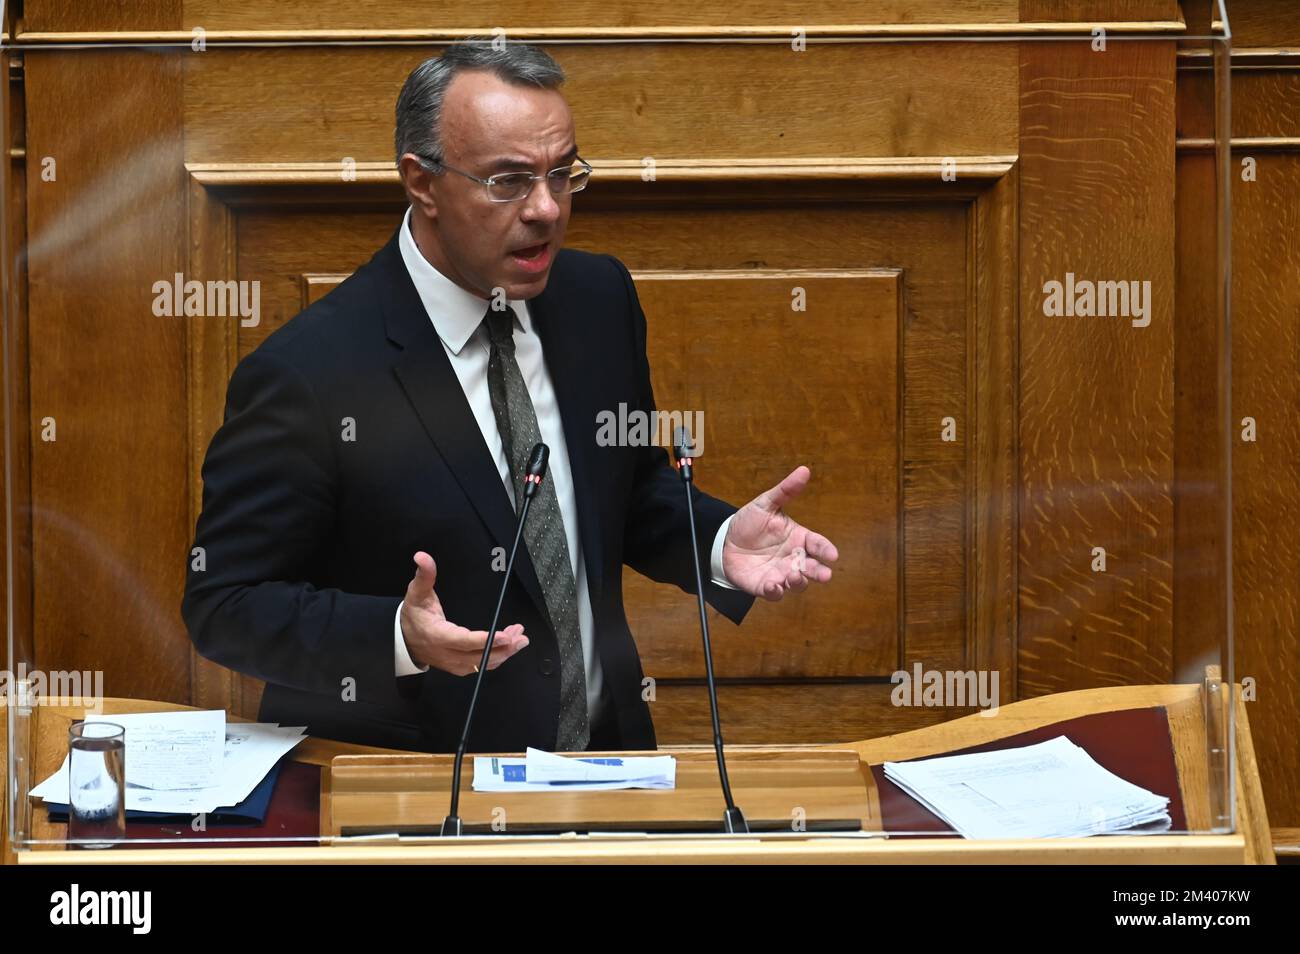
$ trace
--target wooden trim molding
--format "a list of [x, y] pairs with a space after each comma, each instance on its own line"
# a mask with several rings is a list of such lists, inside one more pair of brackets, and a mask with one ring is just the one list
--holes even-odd
[[[1300, 151], [1300, 137], [1233, 137], [1230, 142], [1232, 149], [1256, 152], [1291, 152]], [[1216, 140], [1211, 138], [1179, 137], [1176, 142], [1177, 150], [1185, 152], [1212, 152], [1216, 146]]]
[[968, 592], [976, 602], [967, 608], [967, 668], [999, 672], [1006, 700], [1019, 700], [1018, 665], [1020, 491], [1019, 456], [1020, 385], [1019, 330], [1019, 164], [1012, 164], [1006, 175], [996, 179], [974, 199], [969, 220], [968, 370], [967, 455], [969, 480], [967, 524]]
[[[653, 201], [671, 200], [674, 189], [690, 189], [690, 197], [744, 193], [747, 198], [787, 201], [794, 195], [810, 199], [857, 199], [886, 191], [890, 196], [972, 201], [1007, 175], [1017, 162], [1016, 156], [959, 156], [951, 157], [854, 157], [807, 159], [786, 157], [702, 160], [668, 157], [655, 160]], [[396, 169], [391, 162], [357, 162], [346, 171], [341, 163], [246, 163], [186, 164], [191, 181], [231, 208], [260, 206], [269, 203], [305, 205], [401, 202], [400, 185]], [[590, 158], [595, 171], [591, 189], [583, 195], [585, 204], [639, 200], [644, 166], [639, 160]]]
[[[511, 40], [557, 42], [758, 42], [789, 43], [794, 31], [803, 31], [808, 42], [925, 39], [970, 39], [1091, 38], [1093, 29], [1102, 28], [1107, 34], [1132, 38], [1185, 36], [1188, 30], [1183, 20], [1144, 20], [1140, 21], [1077, 21], [875, 24], [704, 25], [619, 26], [603, 25], [548, 27], [503, 27]], [[207, 46], [354, 44], [358, 45], [446, 43], [491, 33], [488, 28], [479, 27], [462, 29], [208, 30], [202, 35]], [[18, 32], [13, 47], [86, 46], [190, 46], [196, 35], [189, 30], [155, 30], [151, 31], [120, 31]]]
[[[1230, 54], [1231, 65], [1234, 70], [1249, 69], [1289, 70], [1300, 69], [1300, 48], [1251, 48], [1234, 50]], [[1213, 69], [1213, 51], [1209, 49], [1181, 49], [1176, 52], [1178, 70], [1206, 70]]]
[[[186, 372], [189, 523], [193, 527], [201, 511], [203, 486], [200, 472], [208, 444], [223, 419], [226, 387], [237, 359], [237, 325], [227, 322], [216, 322], [200, 317], [185, 318], [185, 354]], [[188, 184], [188, 241], [186, 249], [186, 275], [196, 280], [224, 279], [237, 271], [233, 211], [192, 178]], [[241, 680], [237, 673], [203, 657], [191, 646], [191, 700], [201, 707], [225, 709], [234, 713], [242, 713]]]
[[[694, 159], [666, 157], [655, 161], [656, 178], [678, 181], [705, 181], [736, 179], [767, 181], [798, 179], [812, 181], [862, 180], [924, 182], [940, 179], [946, 162], [954, 172], [957, 181], [971, 179], [987, 183], [1006, 175], [1017, 161], [1015, 156], [964, 156], [960, 157], [890, 157]], [[351, 184], [398, 184], [397, 172], [392, 162], [356, 162], [346, 180], [341, 163], [244, 163], [186, 164], [190, 178], [206, 188], [215, 189], [306, 186], [315, 188]], [[596, 171], [596, 181], [641, 181], [643, 164], [635, 159], [588, 159]]]

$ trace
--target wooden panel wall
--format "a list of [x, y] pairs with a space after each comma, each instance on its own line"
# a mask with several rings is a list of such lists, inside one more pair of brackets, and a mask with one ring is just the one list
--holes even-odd
[[30, 165], [53, 161], [54, 181], [33, 180], [27, 194], [27, 244], [31, 451], [31, 508], [36, 656], [44, 668], [104, 670], [106, 692], [176, 700], [189, 694], [189, 641], [177, 616], [184, 575], [184, 537], [190, 530], [187, 500], [176, 489], [186, 483], [184, 327], [152, 315], [152, 283], [184, 269], [184, 173], [178, 124], [181, 63], [176, 57], [140, 52], [49, 52], [25, 55], [26, 145]]
[[[1115, 43], [1103, 55], [1086, 46], [1022, 46], [1020, 398], [1021, 503], [1019, 680], [1023, 692], [1034, 695], [1094, 685], [1167, 682], [1172, 678], [1173, 424], [1174, 49], [1170, 43]], [[1153, 297], [1149, 327], [1137, 327], [1124, 318], [1046, 316], [1043, 289], [1048, 281], [1067, 282], [1067, 273], [1083, 281], [1149, 281]], [[1104, 550], [1105, 572], [1095, 569], [1098, 548]], [[1052, 115], [1069, 115], [1062, 130]]]
[[[1212, 254], [1181, 183], [1203, 173], [1175, 144], [1207, 96], [1184, 82], [1181, 14], [1174, 0], [1071, 2], [894, 0], [876, 5], [822, 3], [814, 14], [772, 1], [736, 13], [716, 4], [564, 4], [561, 13], [513, 3], [493, 14], [516, 37], [604, 36], [604, 45], [556, 43], [585, 153], [601, 172], [573, 215], [568, 244], [618, 254], [635, 272], [651, 323], [660, 404], [708, 412], [720, 490], [739, 498], [771, 481], [726, 441], [743, 410], [693, 389], [679, 371], [689, 345], [705, 356], [776, 333], [759, 308], [697, 335], [674, 287], [734, 273], [750, 297], [775, 272], [822, 277], [832, 309], [859, 308], [865, 322], [894, 315], [893, 338], [862, 343], [850, 329], [838, 343], [890, 369], [847, 398], [826, 382], [806, 399], [869, 428], [868, 462], [887, 486], [856, 511], [838, 474], [815, 483], [806, 518], [835, 521], [854, 537], [839, 590], [757, 613], [751, 645], [719, 639], [724, 715], [732, 741], [857, 739], [922, 726], [966, 711], [891, 706], [890, 668], [996, 669], [1004, 700], [1086, 686], [1187, 679], [1216, 641], [1197, 579], [1217, 541], [1193, 531], [1209, 436], [1188, 414], [1206, 394], [1192, 384], [1207, 370], [1205, 327], [1178, 303], [1205, 290], [1183, 256]], [[477, 15], [457, 2], [415, 14], [409, 4], [268, 3], [162, 0], [111, 9], [59, 0], [27, 0], [21, 24], [23, 118], [9, 126], [26, 145], [22, 219], [29, 237], [27, 425], [57, 419], [57, 443], [16, 434], [19, 471], [31, 473], [31, 548], [33, 653], [46, 668], [104, 668], [109, 693], [255, 710], [260, 687], [192, 656], [178, 613], [201, 456], [220, 419], [226, 377], [237, 360], [301, 307], [307, 281], [320, 290], [358, 266], [392, 231], [403, 205], [391, 166], [392, 101], [407, 71]], [[1295, 540], [1295, 424], [1273, 415], [1267, 439], [1238, 454], [1238, 675], [1269, 671], [1281, 683], [1251, 712], [1271, 809], [1294, 822], [1296, 665], [1295, 618]], [[629, 607], [648, 670], [662, 678], [654, 713], [663, 741], [701, 741], [707, 736], [697, 648], [683, 629], [690, 607], [632, 582]], [[1295, 316], [1288, 297], [1266, 299], [1272, 275], [1294, 276], [1295, 258], [1278, 248], [1238, 283], [1238, 347], [1256, 364], [1238, 372], [1239, 405], [1293, 409]], [[1062, 321], [1042, 314], [1042, 284], [1069, 271], [1082, 278], [1151, 280], [1155, 309], [1149, 328]], [[153, 318], [151, 284], [175, 273], [263, 282], [260, 326]], [[1266, 149], [1270, 182], [1239, 197], [1238, 239], [1262, 245], [1293, 209], [1293, 157], [1282, 147]], [[1103, 56], [1080, 44], [1016, 42], [1019, 33], [1053, 33], [1070, 19], [1154, 38], [1114, 43]], [[129, 32], [184, 44], [170, 51], [43, 49], [59, 39], [123, 43]], [[238, 48], [235, 41], [321, 36], [378, 40], [355, 48]], [[1289, 66], [1242, 83], [1261, 103], [1292, 104]], [[756, 436], [775, 462], [802, 450], [789, 418], [770, 417], [782, 434]], [[790, 20], [849, 42], [789, 50]], [[1267, 105], [1251, 113], [1255, 136], [1295, 137]], [[846, 442], [806, 452], [857, 466], [863, 449]], [[36, 182], [36, 155], [58, 159], [58, 181]], [[766, 44], [670, 42], [704, 37], [774, 40]], [[641, 157], [656, 157], [658, 182], [640, 181]], [[1091, 570], [1092, 547], [1106, 547], [1107, 572]], [[357, 182], [338, 176], [343, 157], [358, 161]], [[210, 44], [199, 54], [187, 45], [197, 26]], [[956, 420], [958, 441], [940, 438], [945, 417]], [[956, 160], [956, 182], [939, 176], [943, 158]], [[913, 43], [868, 42], [915, 33]], [[1003, 42], [950, 42], [965, 34]]]
[[[1228, 6], [1233, 33], [1232, 88], [1232, 400], [1233, 526], [1236, 678], [1247, 684], [1250, 721], [1276, 848], [1300, 855], [1300, 555], [1300, 259], [1295, 237], [1300, 229], [1300, 41], [1300, 8], [1281, 0], [1253, 0]], [[1202, 50], [1180, 52], [1178, 170], [1181, 216], [1190, 226], [1179, 230], [1179, 297], [1186, 301], [1176, 345], [1179, 474], [1184, 493], [1176, 525], [1182, 567], [1174, 620], [1191, 646], [1213, 646], [1218, 591], [1209, 568], [1195, 561], [1212, 504], [1203, 492], [1215, 435], [1208, 355], [1212, 346], [1212, 249], [1204, 247], [1205, 231], [1195, 224], [1206, 214], [1195, 199], [1210, 194], [1213, 170], [1210, 60]], [[1187, 5], [1189, 27], [1203, 28], [1205, 15], [1197, 3]], [[1245, 418], [1254, 421], [1255, 440], [1245, 440]]]

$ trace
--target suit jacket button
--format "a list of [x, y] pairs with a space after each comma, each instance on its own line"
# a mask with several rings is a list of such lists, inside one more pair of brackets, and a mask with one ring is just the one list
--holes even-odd
[[548, 676], [554, 673], [553, 661], [549, 658], [543, 658], [540, 663], [539, 669], [542, 674]]

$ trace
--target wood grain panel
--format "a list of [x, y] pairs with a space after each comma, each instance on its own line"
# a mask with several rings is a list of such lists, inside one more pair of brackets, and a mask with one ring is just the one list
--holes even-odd
[[1018, 415], [1019, 387], [1018, 321], [1019, 245], [1018, 211], [1019, 165], [976, 198], [971, 208], [968, 279], [971, 283], [968, 338], [969, 420], [966, 432], [971, 458], [968, 582], [969, 646], [964, 666], [1001, 674], [1001, 691], [1009, 701], [1018, 698], [1017, 640], [1018, 618], [1019, 440]]
[[1174, 677], [1185, 681], [1209, 664], [1220, 662], [1226, 638], [1225, 564], [1221, 545], [1223, 516], [1221, 478], [1222, 445], [1219, 400], [1219, 312], [1216, 306], [1217, 244], [1214, 154], [1210, 151], [1180, 154], [1177, 160], [1177, 291], [1178, 313], [1175, 325], [1175, 407], [1176, 413], [1174, 531]]
[[[239, 322], [203, 316], [185, 317], [186, 351], [186, 409], [188, 413], [186, 452], [189, 527], [195, 527], [202, 508], [202, 465], [211, 437], [223, 421], [226, 390], [236, 348]], [[188, 241], [187, 276], [200, 282], [224, 281], [237, 272], [232, 211], [191, 178], [188, 183], [189, 235], [203, 237], [201, 241]], [[236, 673], [191, 651], [191, 696], [205, 705], [241, 714], [249, 714], [240, 691], [242, 683]], [[186, 558], [193, 559], [192, 549]]]
[[[901, 660], [900, 511], [901, 274], [894, 272], [749, 270], [726, 272], [633, 272], [649, 326], [648, 350], [659, 409], [682, 411], [689, 426], [699, 412], [705, 430], [695, 477], [700, 488], [739, 505], [776, 482], [798, 463], [808, 463], [815, 476], [804, 498], [788, 508], [794, 518], [834, 539], [840, 553], [833, 584], [774, 604], [760, 603], [737, 635], [713, 642], [716, 672], [727, 677], [798, 677], [889, 676]], [[674, 587], [653, 584], [629, 569], [624, 574], [624, 594], [646, 672], [660, 678], [694, 676], [705, 670], [695, 604]], [[793, 288], [803, 289], [805, 310], [792, 310]]]
[[[1226, 4], [1234, 49], [1300, 47], [1300, 8], [1291, 0], [1229, 0]], [[1217, 15], [1217, 5], [1207, 0], [1180, 0], [1189, 31], [1199, 35], [1209, 35], [1211, 14]]]
[[[349, 0], [279, 0], [274, 4], [231, 5], [227, 0], [185, 0], [185, 26], [200, 24], [210, 30], [369, 30], [379, 25], [392, 30], [481, 29], [486, 34], [499, 25], [506, 29], [600, 26], [641, 27], [665, 26], [704, 27], [725, 24], [743, 24], [776, 26], [899, 23], [1006, 23], [1017, 18], [1017, 0], [968, 0], [957, 6], [943, 0], [882, 0], [865, 5], [855, 0], [825, 0], [814, 5], [765, 0], [738, 7], [727, 3], [672, 0], [651, 4], [581, 0], [543, 6], [523, 0], [505, 0], [493, 6], [486, 20], [484, 7], [469, 0], [444, 0], [435, 6], [415, 7], [400, 0], [373, 0], [361, 8]], [[1173, 7], [1172, 0], [1147, 6]]]
[[[178, 63], [173, 59], [132, 52], [48, 52], [25, 55], [29, 163], [50, 155], [57, 161], [58, 180], [33, 186], [28, 193], [28, 247], [32, 453], [32, 508], [35, 652], [43, 668], [104, 670], [107, 691], [161, 699], [189, 699], [190, 644], [178, 615], [189, 533], [185, 494], [188, 476], [185, 454], [184, 329], [178, 320], [153, 316], [153, 283], [184, 269], [185, 234]], [[41, 420], [56, 421], [57, 441], [40, 441]]]
[[1021, 21], [1050, 20], [1083, 23], [1136, 20], [1178, 20], [1181, 16], [1177, 0], [1019, 0]]
[[30, 452], [31, 444], [28, 368], [27, 278], [24, 255], [20, 254], [27, 240], [26, 193], [29, 186], [26, 165], [26, 112], [21, 59], [7, 54], [0, 58], [3, 100], [4, 133], [5, 260], [3, 264], [4, 318], [8, 352], [5, 384], [8, 398], [4, 440], [0, 446], [0, 463], [8, 476], [10, 505], [0, 517], [0, 530], [8, 529], [12, 536], [13, 562], [10, 568], [8, 548], [0, 546], [0, 573], [12, 572], [7, 602], [0, 603], [0, 628], [13, 634], [12, 654], [5, 666], [15, 672], [20, 662], [35, 667], [32, 621]]
[[[1172, 676], [1173, 227], [1174, 46], [1162, 43], [1132, 42], [1113, 45], [1101, 56], [1084, 44], [1022, 45], [1020, 414], [1021, 484], [1019, 687], [1023, 695], [1102, 685], [1164, 682]], [[1151, 281], [1150, 326], [1136, 329], [1128, 319], [1048, 317], [1043, 311], [1045, 282], [1066, 280], [1067, 272], [1089, 281]], [[1096, 546], [1107, 551], [1107, 571], [1094, 573], [1091, 563]]]
[[[1300, 285], [1294, 244], [1285, 240], [1300, 224], [1300, 69], [1280, 63], [1256, 69], [1247, 54], [1234, 60], [1232, 76], [1234, 149], [1232, 159], [1232, 399], [1233, 527], [1235, 679], [1254, 681], [1255, 701], [1248, 704], [1264, 797], [1273, 826], [1300, 825], [1300, 759], [1295, 730], [1300, 718], [1296, 687], [1300, 684], [1297, 610], [1300, 605], [1300, 530], [1293, 514], [1300, 484], [1295, 462], [1298, 352], [1300, 345]], [[1176, 370], [1178, 427], [1175, 618], [1179, 671], [1217, 652], [1224, 639], [1222, 576], [1214, 563], [1220, 538], [1212, 532], [1218, 511], [1213, 495], [1214, 465], [1222, 452], [1214, 403], [1217, 350], [1214, 301], [1215, 245], [1207, 207], [1214, 193], [1213, 74], [1185, 56], [1180, 61], [1178, 98], [1180, 146], [1178, 161], [1179, 217], [1179, 311]], [[1250, 39], [1265, 46], [1284, 45], [1288, 20], [1275, 19], [1273, 34], [1256, 34]], [[1242, 441], [1241, 422], [1247, 416], [1255, 419], [1259, 437], [1253, 444]], [[1255, 181], [1242, 180], [1242, 159], [1255, 159]]]
[[[596, 211], [570, 220], [571, 243], [616, 249], [634, 270], [766, 267], [831, 269], [885, 267], [901, 269], [906, 278], [904, 336], [903, 502], [906, 607], [904, 617], [905, 664], [917, 658], [936, 668], [964, 668], [966, 659], [966, 447], [941, 440], [941, 418], [953, 415], [962, 429], [967, 405], [967, 287], [964, 263], [967, 252], [967, 204], [934, 202], [801, 203], [793, 196], [790, 205], [743, 213], [723, 208], [691, 207], [655, 220], [655, 228], [629, 231], [619, 212]], [[827, 406], [837, 406], [836, 396], [827, 394]], [[637, 235], [634, 247], [622, 236]]]
[[[1233, 138], [1255, 140], [1283, 137], [1300, 138], [1300, 111], [1295, 104], [1300, 101], [1300, 53], [1290, 66], [1234, 69], [1231, 81]], [[1214, 75], [1207, 60], [1190, 61], [1181, 59], [1178, 80], [1178, 130], [1180, 139], [1212, 140], [1214, 135], [1213, 96]]]
[[283, 0], [260, 4], [232, 4], [225, 0], [152, 0], [123, 7], [63, 0], [27, 0], [21, 35], [173, 31], [178, 34], [201, 27], [217, 39], [263, 34], [277, 37], [382, 35], [387, 36], [487, 33], [499, 27], [512, 36], [565, 32], [573, 36], [612, 35], [654, 31], [713, 35], [762, 34], [787, 37], [794, 28], [847, 35], [883, 30], [992, 31], [1017, 23], [1102, 22], [1118, 26], [1130, 21], [1153, 21], [1167, 27], [1180, 21], [1177, 0], [1071, 0], [1067, 3], [1019, 3], [1015, 0], [966, 0], [960, 5], [938, 0], [882, 0], [866, 5], [849, 0], [828, 0], [813, 6], [763, 0], [741, 8], [719, 3], [693, 3], [675, 0], [649, 5], [631, 2], [613, 4], [584, 0], [543, 7], [520, 0], [506, 0], [494, 7], [490, 20], [483, 20], [483, 7], [467, 0], [447, 0], [431, 8], [416, 8], [399, 0], [373, 0], [361, 7], [349, 0]]
[[[726, 744], [836, 743], [921, 728], [971, 714], [972, 709], [960, 707], [901, 707], [890, 701], [896, 686], [874, 682], [824, 683], [804, 684], [730, 684], [719, 686], [719, 713]], [[659, 745], [708, 743], [712, 738], [711, 718], [706, 685], [700, 684], [670, 683], [656, 686], [656, 699], [650, 705]]]
[[[614, 159], [690, 155], [695, 158], [735, 157], [934, 156], [1006, 155], [1015, 153], [1016, 74], [1014, 45], [999, 43], [827, 45], [805, 55], [780, 47], [737, 44], [709, 46], [707, 80], [683, 81], [700, 70], [699, 50], [691, 45], [646, 44], [555, 47], [550, 50], [570, 76], [563, 90], [574, 114], [583, 154]], [[439, 47], [211, 50], [201, 55], [172, 54], [185, 63], [186, 162], [291, 162], [392, 161], [393, 106], [406, 74]], [[823, 103], [851, 103], [828, 122]]]
[[1257, 180], [1249, 183], [1233, 176], [1233, 419], [1238, 425], [1246, 415], [1256, 419], [1257, 441], [1242, 442], [1240, 425], [1235, 427], [1232, 457], [1234, 488], [1234, 583], [1236, 680], [1254, 679], [1257, 699], [1249, 708], [1272, 824], [1288, 826], [1300, 823], [1300, 750], [1295, 729], [1300, 723], [1300, 508], [1300, 300], [1300, 245], [1278, 237], [1300, 234], [1300, 152], [1258, 155]]
[[128, 3], [85, 2], [85, 0], [24, 0], [22, 7], [22, 28], [18, 33], [29, 31], [97, 31], [108, 32], [182, 29], [184, 21], [182, 14], [184, 0], [132, 0]]
[[[27, 367], [26, 357], [28, 346], [26, 276], [19, 252], [26, 240], [25, 107], [21, 60], [7, 52], [0, 56], [0, 157], [5, 205], [2, 279], [6, 350], [4, 435], [0, 445], [0, 473], [6, 474], [8, 504], [0, 514], [0, 533], [11, 539], [13, 558], [10, 562], [10, 547], [0, 547], [0, 572], [7, 583], [7, 600], [0, 602], [0, 631], [8, 633], [4, 668], [16, 673], [20, 665], [35, 668], [31, 621], [32, 596], [30, 516], [30, 442]], [[0, 818], [0, 865], [14, 863], [9, 839], [8, 799], [10, 772], [8, 757], [8, 722], [13, 716], [8, 702], [0, 713]]]
[[[0, 444], [0, 462], [9, 482], [10, 504], [0, 516], [0, 531], [12, 536], [12, 564], [8, 548], [0, 548], [0, 568], [8, 582], [8, 600], [0, 605], [0, 629], [10, 634], [12, 641], [6, 648], [4, 667], [15, 674], [22, 664], [30, 670], [36, 667], [32, 625], [30, 442], [27, 361], [28, 342], [26, 272], [20, 251], [26, 244], [26, 109], [21, 58], [6, 52], [0, 59], [0, 94], [3, 98], [3, 193], [5, 202], [3, 279], [4, 315], [7, 352], [5, 374], [7, 409], [4, 439]], [[0, 798], [0, 866], [15, 861], [9, 840], [11, 821], [7, 813], [10, 778], [7, 725], [13, 711], [7, 704], [0, 713], [0, 781], [6, 794]]]

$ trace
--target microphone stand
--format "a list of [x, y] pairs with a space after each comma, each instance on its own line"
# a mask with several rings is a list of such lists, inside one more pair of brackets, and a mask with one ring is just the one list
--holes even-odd
[[457, 837], [463, 835], [463, 823], [458, 814], [462, 768], [477, 701], [486, 671], [506, 593], [530, 505], [542, 481], [546, 469], [549, 450], [545, 443], [537, 443], [531, 452], [529, 466], [524, 478], [524, 492], [513, 543], [509, 555], [502, 584], [495, 607], [470, 701], [464, 726], [456, 752], [452, 780], [449, 814], [444, 818], [440, 831], [440, 837]]
[[693, 481], [693, 445], [685, 431], [681, 428], [674, 443], [674, 453], [686, 493], [691, 545], [697, 591], [697, 596], [711, 711], [714, 747], [726, 808], [723, 819], [724, 830], [728, 833], [749, 833], [749, 828], [742, 811], [734, 802], [727, 773], [719, 715], [707, 615], [691, 489]]

